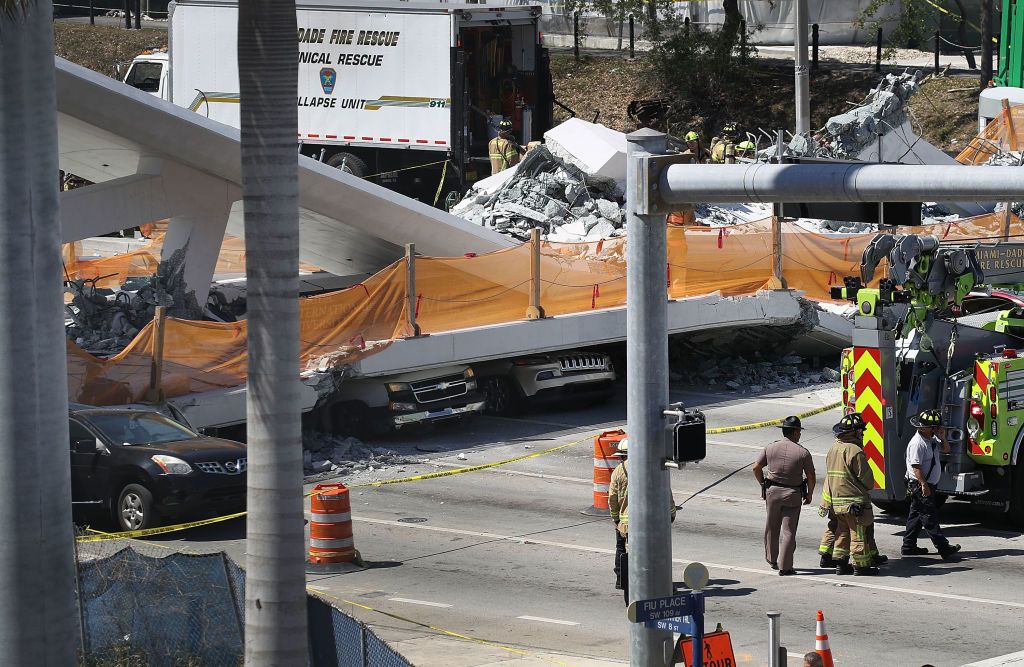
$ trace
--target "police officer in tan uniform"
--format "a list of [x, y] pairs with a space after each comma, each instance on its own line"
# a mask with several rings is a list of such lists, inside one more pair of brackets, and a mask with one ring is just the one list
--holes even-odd
[[753, 474], [762, 488], [767, 507], [767, 517], [764, 536], [766, 561], [783, 576], [794, 575], [793, 561], [796, 545], [796, 534], [800, 516], [801, 504], [810, 504], [816, 480], [812, 458], [808, 450], [799, 444], [802, 428], [800, 418], [789, 415], [780, 425], [783, 437], [767, 446], [753, 465]]

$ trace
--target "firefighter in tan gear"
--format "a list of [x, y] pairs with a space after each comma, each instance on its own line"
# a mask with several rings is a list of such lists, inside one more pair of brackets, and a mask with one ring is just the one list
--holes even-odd
[[488, 148], [492, 175], [496, 174], [519, 163], [521, 156], [525, 153], [525, 149], [514, 140], [512, 121], [505, 119], [499, 122], [499, 135], [488, 142]]
[[873, 516], [869, 493], [873, 485], [873, 475], [863, 450], [863, 437], [866, 425], [859, 413], [850, 413], [832, 428], [837, 440], [827, 453], [826, 462], [827, 471], [822, 493], [822, 514], [829, 517], [830, 523], [823, 536], [822, 545], [834, 542], [831, 552], [837, 575], [853, 574], [863, 576], [878, 575], [879, 571], [875, 565], [878, 554], [873, 535]]
[[712, 140], [712, 144], [710, 152], [710, 159], [712, 163], [726, 163], [726, 145], [730, 143], [735, 143], [735, 139], [738, 134], [736, 124], [731, 122], [723, 126], [720, 136], [716, 137]]
[[[618, 445], [616, 455], [622, 459], [622, 463], [613, 471], [609, 486], [609, 495], [608, 499], [610, 515], [615, 525], [617, 542], [616, 557], [616, 588], [622, 588], [625, 603], [629, 604], [628, 575], [628, 498], [627, 494], [628, 486], [627, 460], [628, 454], [628, 439], [623, 439]], [[671, 507], [670, 512], [671, 521], [675, 522], [676, 506], [670, 492]], [[621, 539], [622, 552], [618, 551]]]

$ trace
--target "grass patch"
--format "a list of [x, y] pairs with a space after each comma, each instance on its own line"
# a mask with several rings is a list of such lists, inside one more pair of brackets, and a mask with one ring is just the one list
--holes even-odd
[[[599, 112], [598, 122], [625, 133], [638, 129], [625, 110], [631, 100], [665, 99], [669, 106], [676, 108], [667, 115], [665, 124], [657, 129], [680, 135], [693, 128], [699, 129], [706, 138], [713, 136], [725, 121], [737, 121], [741, 130], [792, 128], [794, 124], [794, 77], [792, 65], [766, 59], [753, 62], [752, 83], [741, 98], [701, 116], [679, 113], [678, 107], [659, 86], [647, 59], [641, 56], [632, 61], [614, 57], [583, 57], [578, 63], [571, 55], [557, 54], [552, 59], [555, 98], [574, 110], [582, 118], [589, 121]], [[911, 98], [914, 126], [926, 139], [942, 149], [957, 151], [976, 133], [977, 91], [956, 91], [971, 86], [975, 78], [948, 77], [927, 80], [921, 91]], [[814, 129], [823, 127], [828, 118], [848, 110], [860, 102], [877, 84], [881, 75], [866, 67], [829, 67], [825, 64], [811, 75], [811, 124]], [[556, 120], [567, 118], [570, 114], [556, 108]], [[890, 71], [903, 72], [902, 67]]]
[[910, 107], [913, 125], [925, 139], [944, 150], [961, 151], [977, 133], [978, 93], [976, 76], [964, 77], [941, 77], [928, 79], [919, 92], [910, 98]]
[[97, 72], [117, 78], [117, 64], [129, 62], [147, 47], [167, 47], [168, 31], [154, 29], [128, 30], [122, 27], [79, 24], [56, 22], [54, 26], [55, 52], [58, 56]]

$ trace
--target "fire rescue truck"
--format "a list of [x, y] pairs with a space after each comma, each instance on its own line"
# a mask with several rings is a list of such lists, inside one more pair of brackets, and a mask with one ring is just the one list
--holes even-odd
[[[553, 127], [553, 98], [548, 50], [541, 45], [541, 3], [512, 0], [470, 3], [441, 0], [311, 0], [297, 5], [298, 144], [300, 153], [421, 201], [440, 203], [441, 192], [464, 191], [467, 185], [489, 173], [488, 143], [503, 118], [511, 121], [516, 140], [524, 146]], [[237, 49], [238, 0], [177, 0], [169, 5], [169, 53], [148, 51], [132, 61], [124, 82], [220, 122], [239, 128], [240, 118]]]
[[[852, 347], [843, 350], [841, 364], [844, 411], [859, 412], [867, 423], [863, 447], [874, 476], [873, 502], [883, 510], [899, 510], [905, 506], [906, 448], [915, 431], [908, 419], [925, 409], [940, 409], [952, 452], [943, 456], [943, 472], [938, 487], [939, 496], [967, 501], [980, 509], [1007, 514], [1015, 524], [1024, 525], [1024, 456], [1021, 451], [1024, 434], [1024, 307], [964, 314], [965, 297], [981, 287], [1024, 285], [1024, 244], [1003, 242], [987, 244], [941, 244], [936, 236], [879, 234], [863, 252], [860, 277], [845, 277], [843, 287], [832, 287], [832, 297], [850, 299], [857, 307]], [[887, 270], [874, 288], [869, 286], [881, 261], [886, 260]]]

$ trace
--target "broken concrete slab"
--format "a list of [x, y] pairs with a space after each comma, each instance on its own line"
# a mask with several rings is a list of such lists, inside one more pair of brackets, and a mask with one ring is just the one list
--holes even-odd
[[620, 192], [624, 192], [626, 173], [626, 145], [625, 134], [611, 129], [599, 124], [590, 123], [578, 118], [572, 118], [545, 132], [545, 143], [554, 155], [575, 165], [593, 178], [614, 183]]
[[611, 192], [616, 187], [614, 183], [597, 180], [576, 166], [552, 154], [543, 144], [530, 150], [522, 162], [502, 173], [509, 173], [496, 188], [493, 178], [483, 185], [477, 184], [451, 212], [462, 218], [518, 239], [527, 239], [531, 228], [539, 227], [547, 240], [565, 242], [608, 238], [621, 229], [625, 218], [622, 199]]

